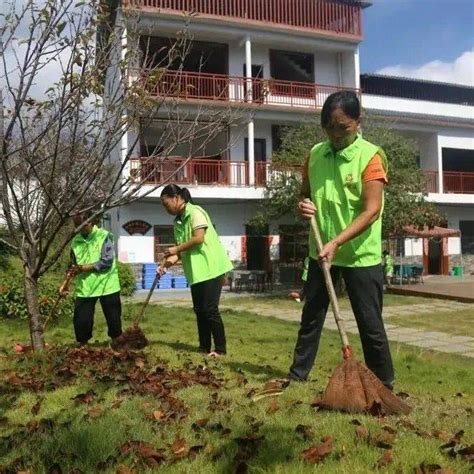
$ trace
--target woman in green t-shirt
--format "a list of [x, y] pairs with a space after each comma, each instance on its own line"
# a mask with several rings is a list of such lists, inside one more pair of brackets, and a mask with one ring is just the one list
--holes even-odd
[[[158, 267], [158, 272], [162, 274], [170, 267], [181, 260], [185, 275], [190, 285], [194, 309], [196, 313], [199, 339], [199, 350], [212, 356], [217, 357], [226, 353], [226, 342], [224, 326], [219, 310], [219, 304], [222, 286], [223, 276], [233, 268], [230, 260], [224, 248], [206, 211], [193, 203], [189, 191], [174, 184], [165, 186], [161, 194], [161, 200], [168, 213], [175, 216], [174, 223], [174, 236], [176, 245], [166, 249], [164, 265]], [[214, 341], [215, 350], [211, 351], [212, 337]]]

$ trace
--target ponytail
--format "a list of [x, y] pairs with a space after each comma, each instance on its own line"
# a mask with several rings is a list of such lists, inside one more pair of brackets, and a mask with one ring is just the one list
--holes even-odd
[[194, 203], [191, 195], [190, 192], [187, 188], [181, 188], [181, 190], [179, 194], [183, 199], [186, 203], [189, 202], [192, 204]]
[[189, 190], [186, 188], [182, 188], [179, 186], [175, 184], [169, 184], [162, 190], [161, 197], [167, 196], [169, 197], [173, 197], [180, 196], [186, 203], [190, 202], [192, 204], [194, 203]]

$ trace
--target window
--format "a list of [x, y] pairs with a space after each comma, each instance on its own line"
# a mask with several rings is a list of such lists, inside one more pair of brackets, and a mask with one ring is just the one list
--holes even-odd
[[314, 56], [311, 54], [296, 52], [270, 50], [270, 63], [271, 77], [277, 80], [279, 80], [314, 83]]
[[308, 254], [308, 231], [305, 227], [296, 225], [279, 225], [280, 245], [280, 262], [285, 263], [293, 263], [298, 264], [302, 262]]
[[154, 258], [155, 262], [160, 262], [163, 258], [163, 254], [166, 249], [171, 246], [175, 245], [173, 226], [162, 226], [154, 225]]

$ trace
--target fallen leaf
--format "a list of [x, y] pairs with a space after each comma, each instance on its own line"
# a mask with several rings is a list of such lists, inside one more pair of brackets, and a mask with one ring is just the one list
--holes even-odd
[[302, 437], [303, 440], [307, 440], [313, 437], [314, 435], [313, 431], [310, 426], [301, 424], [300, 424], [295, 427], [295, 432], [298, 436]]
[[272, 414], [279, 410], [280, 407], [279, 406], [277, 401], [276, 400], [272, 400], [272, 401], [266, 412], [268, 414]]
[[199, 431], [205, 428], [209, 421], [209, 419], [208, 418], [204, 418], [196, 421], [191, 425], [191, 428], [195, 431]]
[[288, 387], [290, 383], [290, 381], [286, 379], [274, 379], [266, 382], [264, 386], [263, 391], [271, 390], [278, 389], [276, 390], [281, 390]]
[[384, 449], [391, 449], [395, 438], [395, 434], [385, 430], [382, 430], [372, 441], [373, 444], [377, 447]]
[[415, 468], [414, 471], [415, 474], [455, 474], [454, 470], [449, 469], [445, 469], [440, 466], [441, 465], [435, 464], [427, 464], [423, 462], [420, 466]]
[[157, 451], [151, 444], [145, 442], [137, 441], [130, 441], [121, 446], [121, 450], [122, 454], [130, 454], [132, 451], [142, 458], [149, 467], [154, 467], [156, 466], [165, 460], [165, 458], [161, 451]]
[[439, 439], [445, 442], [449, 441], [451, 438], [450, 432], [449, 434], [448, 432], [441, 430], [436, 430], [432, 432], [431, 433], [432, 437]]
[[196, 445], [189, 448], [189, 454], [188, 454], [190, 458], [195, 458], [199, 453], [205, 449], [205, 446], [203, 445]]
[[474, 460], [474, 443], [470, 445], [465, 447], [458, 450], [457, 453], [459, 455], [466, 461], [473, 462]]
[[36, 416], [39, 412], [41, 407], [42, 400], [38, 400], [32, 407], [31, 409], [31, 413]]
[[153, 415], [153, 418], [158, 421], [163, 420], [161, 419], [165, 418], [165, 414], [162, 411], [158, 410], [155, 410], [152, 415]]
[[97, 406], [90, 409], [89, 409], [87, 413], [90, 418], [94, 419], [98, 417], [102, 414], [103, 414], [104, 410], [101, 406]]
[[171, 445], [171, 450], [175, 457], [180, 458], [181, 458], [185, 457], [188, 453], [188, 448], [185, 440], [181, 438], [176, 438], [172, 446]]
[[333, 437], [326, 437], [322, 439], [322, 443], [311, 447], [307, 449], [302, 452], [302, 458], [307, 462], [311, 464], [315, 464], [321, 461], [331, 453], [333, 448]]
[[360, 426], [363, 424], [357, 419], [353, 419], [352, 421], [351, 419], [351, 424], [358, 426]]
[[387, 450], [378, 460], [376, 464], [376, 468], [380, 468], [388, 465], [392, 463], [393, 463], [393, 451], [391, 450]]
[[59, 464], [58, 463], [54, 463], [48, 470], [48, 474], [62, 474], [62, 470]]
[[384, 425], [383, 427], [382, 425], [382, 430], [386, 431], [391, 434], [395, 435], [397, 432], [398, 431], [394, 428], [388, 425]]
[[116, 409], [120, 408], [123, 402], [123, 399], [116, 399], [111, 405], [111, 409]]
[[357, 426], [355, 429], [357, 439], [365, 441], [368, 440], [369, 436], [369, 432], [366, 427], [362, 426]]
[[93, 390], [89, 390], [89, 391], [85, 393], [81, 393], [77, 395], [72, 398], [76, 403], [82, 403], [89, 404], [93, 401], [96, 394]]

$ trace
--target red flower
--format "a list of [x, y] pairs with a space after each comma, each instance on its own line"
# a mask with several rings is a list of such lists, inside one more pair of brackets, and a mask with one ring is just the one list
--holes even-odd
[[41, 302], [41, 303], [46, 305], [49, 304], [49, 299], [47, 297], [43, 297], [42, 301]]

